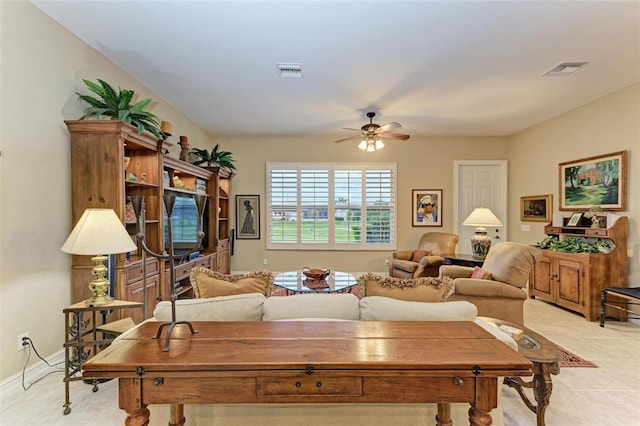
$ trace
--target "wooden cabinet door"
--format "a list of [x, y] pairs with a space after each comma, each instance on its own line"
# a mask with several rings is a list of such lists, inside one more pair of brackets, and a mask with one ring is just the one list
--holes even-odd
[[539, 296], [546, 300], [553, 300], [552, 280], [551, 273], [552, 275], [551, 269], [552, 259], [544, 255], [541, 260], [534, 265], [533, 272], [534, 270], [533, 277], [531, 284], [533, 286], [533, 290], [532, 294], [535, 296]]
[[582, 263], [561, 259], [556, 259], [553, 269], [555, 279], [557, 284], [556, 303], [561, 306], [581, 312], [583, 303], [583, 290], [584, 286], [583, 277], [583, 267]]
[[[151, 317], [156, 304], [160, 301], [160, 274], [147, 277], [146, 284], [147, 289], [146, 294], [146, 307], [147, 317]], [[126, 301], [144, 302], [143, 281], [141, 280], [126, 286]], [[137, 324], [143, 321], [143, 309], [132, 309], [128, 310], [123, 310], [123, 317], [130, 316], [134, 321]]]

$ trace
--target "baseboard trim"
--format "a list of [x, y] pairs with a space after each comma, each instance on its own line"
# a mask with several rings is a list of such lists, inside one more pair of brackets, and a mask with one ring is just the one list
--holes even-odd
[[[24, 392], [22, 385], [22, 381], [23, 371], [21, 371], [0, 382], [0, 400], [3, 401], [8, 397], [20, 391]], [[27, 385], [43, 377], [54, 369], [48, 366], [44, 361], [40, 360], [24, 370], [24, 381]], [[64, 362], [64, 349], [62, 349], [46, 358], [46, 360], [49, 364], [53, 365]]]

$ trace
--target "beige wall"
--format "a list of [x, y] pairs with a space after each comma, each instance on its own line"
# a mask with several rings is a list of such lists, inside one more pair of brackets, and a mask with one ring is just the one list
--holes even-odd
[[[17, 352], [17, 335], [28, 330], [43, 357], [60, 351], [64, 339], [62, 310], [70, 303], [70, 257], [59, 251], [70, 230], [70, 191], [69, 136], [62, 120], [79, 118], [83, 107], [76, 99], [75, 91], [83, 89], [81, 79], [99, 77], [158, 100], [152, 111], [162, 119], [172, 121], [175, 135], [187, 134], [193, 146], [211, 147], [214, 142], [233, 152], [239, 167], [233, 194], [262, 194], [262, 211], [264, 215], [265, 161], [395, 161], [398, 165], [399, 182], [398, 191], [398, 244], [401, 248], [414, 246], [424, 229], [411, 227], [409, 203], [411, 188], [435, 188], [444, 190], [443, 231], [452, 231], [453, 160], [484, 159], [509, 159], [509, 234], [512, 240], [532, 243], [542, 238], [542, 228], [533, 223], [530, 233], [519, 232], [518, 202], [520, 195], [557, 194], [557, 162], [624, 149], [629, 150], [629, 187], [630, 243], [634, 251], [635, 265], [630, 273], [638, 284], [638, 218], [640, 185], [638, 171], [639, 130], [637, 122], [640, 94], [637, 85], [549, 121], [510, 138], [414, 138], [406, 142], [390, 142], [385, 150], [371, 155], [362, 153], [351, 144], [335, 145], [332, 141], [345, 135], [337, 133], [335, 137], [211, 137], [132, 77], [126, 74], [28, 3], [0, 1], [1, 84], [0, 115], [0, 338], [0, 382], [20, 372], [26, 359], [26, 352]], [[255, 269], [286, 269], [304, 266], [330, 266], [335, 269], [383, 271], [386, 253], [266, 252], [264, 248], [264, 226], [262, 222], [262, 240], [238, 240], [232, 266], [234, 270]], [[266, 267], [261, 264], [264, 256], [270, 260]], [[30, 363], [38, 362], [33, 355]]]
[[[62, 120], [79, 118], [86, 104], [77, 101], [76, 91], [85, 92], [82, 78], [101, 78], [117, 86], [128, 88], [157, 101], [151, 110], [163, 120], [172, 121], [174, 133], [190, 135], [190, 139], [210, 146], [211, 137], [153, 93], [66, 30], [31, 4], [23, 1], [0, 1], [1, 79], [0, 139], [2, 154], [0, 158], [0, 311], [1, 347], [0, 380], [21, 371], [28, 351], [17, 352], [17, 335], [28, 331], [43, 357], [61, 350], [63, 339], [63, 310], [70, 302], [70, 256], [61, 252], [60, 248], [71, 229], [69, 135]], [[33, 354], [31, 364], [38, 360]]]
[[[629, 216], [628, 260], [630, 284], [640, 285], [640, 230], [638, 224], [640, 220], [640, 84], [636, 84], [568, 112], [510, 137], [508, 146], [509, 170], [509, 235], [512, 240], [527, 243], [534, 243], [540, 240], [544, 230], [544, 223], [530, 222], [520, 222], [519, 197], [532, 195], [553, 194], [554, 212], [559, 213], [558, 163], [625, 150], [627, 151], [628, 188], [627, 193], [627, 211], [619, 213]], [[520, 224], [529, 224], [531, 232], [521, 232]], [[569, 216], [571, 212], [564, 211], [564, 215]], [[616, 282], [609, 285], [616, 286]]]
[[[284, 161], [369, 162], [396, 162], [398, 177], [398, 248], [416, 248], [420, 236], [429, 230], [447, 232], [453, 232], [453, 161], [472, 159], [506, 159], [507, 146], [505, 137], [413, 137], [407, 141], [389, 141], [383, 150], [371, 154], [359, 150], [356, 143], [336, 144], [332, 141], [345, 137], [339, 134], [334, 137], [273, 137], [227, 136], [216, 138], [223, 148], [233, 152], [238, 161], [238, 174], [233, 181], [233, 194], [259, 194], [261, 198], [261, 240], [236, 240], [236, 253], [232, 259], [232, 269], [239, 271], [266, 269], [277, 271], [297, 269], [304, 266], [315, 267], [330, 267], [337, 270], [382, 272], [388, 269], [383, 262], [392, 252], [308, 252], [277, 250], [266, 250], [265, 195], [266, 162]], [[411, 227], [411, 189], [443, 189], [443, 227], [428, 229]], [[268, 265], [263, 265], [263, 258], [268, 258]]]

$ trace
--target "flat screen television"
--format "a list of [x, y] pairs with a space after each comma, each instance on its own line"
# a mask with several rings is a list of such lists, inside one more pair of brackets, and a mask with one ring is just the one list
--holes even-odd
[[[197, 241], [197, 221], [198, 215], [196, 206], [193, 197], [180, 194], [176, 196], [171, 219], [172, 221], [172, 233], [174, 252], [176, 254], [185, 253], [192, 249]], [[203, 219], [203, 230], [205, 234], [204, 240], [198, 250], [207, 245], [208, 232], [207, 225], [207, 210], [205, 207], [205, 213]], [[166, 211], [164, 213], [164, 231], [165, 245], [167, 252], [169, 251], [168, 230], [168, 223]]]

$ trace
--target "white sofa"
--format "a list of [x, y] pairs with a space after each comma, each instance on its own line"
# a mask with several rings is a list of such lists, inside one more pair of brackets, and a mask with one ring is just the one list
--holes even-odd
[[[177, 300], [176, 305], [176, 316], [178, 320], [197, 321], [219, 321], [332, 320], [474, 321], [516, 351], [518, 346], [511, 337], [498, 329], [477, 319], [477, 308], [469, 302], [461, 301], [435, 303], [403, 301], [379, 296], [372, 296], [359, 299], [353, 294], [308, 294], [283, 297], [267, 297], [257, 293], [199, 299]], [[257, 424], [261, 426], [388, 426], [411, 426], [435, 424], [436, 404], [251, 404], [228, 405], [220, 404], [207, 406], [185, 406], [185, 414], [190, 424], [204, 424], [214, 426], [247, 426]], [[455, 426], [469, 424], [468, 415], [469, 404], [452, 404], [452, 418]], [[171, 304], [165, 301], [158, 304], [154, 311], [153, 321], [171, 321]], [[499, 406], [492, 411], [493, 425], [503, 425], [503, 412]]]

